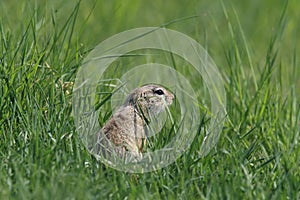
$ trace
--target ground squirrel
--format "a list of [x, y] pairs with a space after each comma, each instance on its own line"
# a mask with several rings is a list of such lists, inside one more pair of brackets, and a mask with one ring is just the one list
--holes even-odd
[[[104, 148], [101, 148], [101, 154], [105, 148], [105, 154], [111, 156], [112, 149], [119, 156], [123, 156], [128, 153], [135, 158], [141, 158], [141, 153], [146, 144], [147, 137], [147, 133], [149, 130], [149, 124], [154, 117], [156, 117], [165, 110], [166, 106], [171, 105], [174, 99], [174, 95], [162, 86], [154, 84], [148, 84], [133, 90], [128, 96], [123, 105], [120, 106], [114, 113], [98, 134], [98, 139], [97, 144]], [[108, 148], [108, 143], [114, 147], [112, 148]]]

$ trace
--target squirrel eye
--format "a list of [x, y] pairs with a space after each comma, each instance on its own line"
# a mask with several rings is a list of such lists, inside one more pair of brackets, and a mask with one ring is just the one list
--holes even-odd
[[163, 90], [159, 89], [157, 90], [156, 90], [153, 92], [159, 95], [163, 95], [164, 94]]

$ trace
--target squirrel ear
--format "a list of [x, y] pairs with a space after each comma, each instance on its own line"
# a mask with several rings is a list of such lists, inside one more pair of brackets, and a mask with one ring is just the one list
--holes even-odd
[[125, 102], [125, 104], [129, 104], [134, 105], [136, 101], [136, 97], [135, 97], [134, 93], [130, 93], [132, 94], [129, 94]]

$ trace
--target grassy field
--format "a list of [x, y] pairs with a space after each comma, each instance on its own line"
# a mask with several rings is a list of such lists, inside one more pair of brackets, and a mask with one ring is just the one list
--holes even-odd
[[[296, 0], [286, 1], [282, 0], [248, 1], [229, 0], [217, 1], [149, 1], [143, 0], [121, 1], [89, 0], [78, 3], [74, 1], [29, 1], [5, 0], [0, 2], [0, 173], [0, 199], [247, 199], [300, 199], [300, 98], [299, 39], [300, 24], [299, 4]], [[142, 174], [131, 174], [105, 167], [87, 152], [76, 132], [72, 115], [72, 86], [78, 69], [86, 55], [100, 42], [113, 35], [129, 29], [147, 26], [162, 26], [179, 31], [192, 37], [205, 47], [216, 63], [224, 80], [227, 98], [227, 116], [221, 137], [215, 148], [203, 159], [200, 154], [201, 137], [195, 139], [190, 149], [172, 164], [158, 171]], [[191, 81], [193, 87], [198, 88], [197, 82]]]

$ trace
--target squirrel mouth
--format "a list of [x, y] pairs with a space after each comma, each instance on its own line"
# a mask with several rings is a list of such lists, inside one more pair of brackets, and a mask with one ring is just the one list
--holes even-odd
[[172, 96], [166, 99], [167, 106], [169, 106], [173, 103], [174, 99], [174, 98], [173, 94]]

